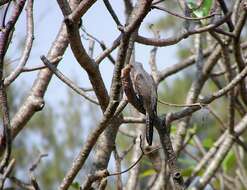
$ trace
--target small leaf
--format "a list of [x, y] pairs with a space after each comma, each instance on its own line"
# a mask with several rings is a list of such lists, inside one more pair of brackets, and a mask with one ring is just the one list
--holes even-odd
[[186, 159], [178, 158], [178, 162], [185, 165], [194, 166], [196, 165], [196, 161], [191, 159]]
[[216, 179], [212, 182], [213, 184], [213, 185], [216, 189], [220, 189], [221, 185], [220, 186], [220, 181], [217, 179]]
[[197, 17], [201, 17], [208, 16], [210, 12], [212, 5], [213, 1], [211, 0], [202, 0], [204, 1], [200, 4], [202, 5], [197, 5], [196, 1], [194, 0], [187, 0], [187, 4], [188, 6], [192, 11], [194, 15], [195, 16]]
[[146, 170], [140, 174], [140, 177], [143, 178], [149, 176], [150, 176], [156, 173], [157, 172], [153, 169], [150, 169]]
[[79, 190], [80, 189], [80, 185], [79, 182], [75, 182], [71, 184], [71, 187], [74, 189]]
[[189, 128], [188, 132], [192, 134], [196, 134], [197, 130], [197, 124], [193, 124], [193, 127]]
[[177, 128], [173, 123], [170, 128], [170, 132], [171, 134], [175, 134], [177, 130]]
[[191, 10], [198, 8], [197, 7], [197, 5], [196, 0], [188, 0], [186, 1], [188, 6]]
[[191, 176], [192, 173], [194, 168], [192, 165], [191, 167], [189, 167], [185, 169], [183, 169], [181, 173], [183, 175], [181, 176], [187, 177]]
[[233, 167], [234, 168], [236, 162], [236, 158], [235, 155], [232, 150], [229, 152], [228, 153], [224, 160], [222, 164], [223, 166], [223, 170], [226, 172], [230, 171]]
[[204, 147], [208, 149], [212, 147], [214, 142], [213, 141], [212, 139], [208, 137], [209, 138], [204, 139], [202, 144], [203, 144]]
[[204, 170], [203, 168], [199, 171], [198, 176], [203, 176], [204, 172], [205, 174], [205, 168]]
[[152, 164], [149, 160], [145, 159], [144, 160], [143, 158], [142, 163], [147, 166], [152, 166]]

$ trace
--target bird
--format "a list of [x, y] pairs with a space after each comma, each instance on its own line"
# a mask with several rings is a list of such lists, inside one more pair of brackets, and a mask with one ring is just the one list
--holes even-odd
[[140, 104], [142, 104], [145, 110], [146, 120], [146, 139], [149, 146], [153, 145], [152, 144], [153, 136], [153, 128], [155, 120], [157, 116], [157, 86], [152, 76], [145, 71], [141, 63], [139, 62], [133, 62], [135, 63], [131, 63], [131, 68], [130, 75], [134, 91], [137, 96], [139, 100]]

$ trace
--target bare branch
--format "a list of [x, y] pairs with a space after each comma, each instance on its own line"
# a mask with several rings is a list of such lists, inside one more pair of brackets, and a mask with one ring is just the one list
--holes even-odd
[[[98, 43], [99, 43], [99, 44], [103, 51], [105, 51], [109, 50], [106, 46], [103, 41], [101, 41], [91, 34], [88, 33], [85, 28], [81, 27], [82, 30], [86, 35], [94, 40]], [[110, 61], [114, 64], [115, 64], [115, 60], [114, 59], [110, 54], [110, 51], [109, 54], [107, 56]], [[95, 62], [98, 64], [102, 61], [100, 59], [100, 62], [97, 58]], [[118, 39], [120, 39], [119, 37]]]
[[67, 85], [77, 93], [82, 96], [86, 99], [93, 103], [97, 105], [99, 105], [97, 101], [93, 99], [89, 96], [88, 96], [84, 90], [80, 88], [72, 81], [64, 75], [57, 69], [55, 65], [51, 64], [49, 60], [43, 55], [42, 54], [41, 59], [46, 66], [63, 82]]
[[122, 26], [122, 25], [119, 20], [110, 3], [108, 0], [103, 0], [104, 3], [108, 11], [119, 28], [120, 27]]
[[33, 13], [33, 0], [29, 0], [27, 6], [26, 11], [27, 9], [27, 28], [26, 39], [23, 52], [18, 65], [15, 69], [15, 70], [11, 72], [11, 73], [8, 77], [4, 79], [4, 84], [5, 86], [9, 86], [11, 82], [12, 82], [19, 76], [23, 69], [30, 55], [34, 38], [34, 32]]
[[6, 144], [5, 153], [3, 158], [0, 164], [0, 173], [3, 173], [3, 169], [7, 166], [10, 158], [12, 141], [11, 130], [9, 114], [8, 102], [6, 90], [4, 86], [3, 80], [4, 64], [3, 62], [8, 44], [8, 42], [10, 34], [14, 27], [21, 13], [25, 3], [25, 0], [20, 0], [15, 6], [12, 14], [4, 29], [0, 31], [0, 83], [0, 104], [2, 113], [3, 123], [3, 127], [4, 139]]
[[[210, 163], [202, 177], [200, 178], [199, 182], [196, 186], [196, 189], [203, 189], [206, 185], [211, 179], [216, 172], [219, 167], [225, 156], [231, 148], [234, 142], [234, 138], [236, 138], [233, 136], [228, 132], [221, 146]], [[238, 124], [235, 128], [236, 135], [240, 135], [247, 127], [247, 114]]]
[[[235, 28], [234, 33], [236, 36], [236, 38], [234, 40], [234, 50], [235, 60], [236, 60], [239, 72], [242, 71], [246, 64], [243, 58], [242, 50], [240, 44], [240, 35], [245, 22], [246, 22], [247, 16], [247, 11], [243, 10], [243, 11], [240, 16], [237, 23]], [[241, 96], [245, 104], [247, 105], [247, 91], [244, 79], [240, 84], [240, 88]]]
[[29, 67], [24, 67], [22, 70], [22, 72], [30, 72], [39, 70], [47, 68], [45, 65], [37, 65], [39, 66]]
[[45, 153], [44, 154], [40, 154], [33, 164], [31, 166], [29, 169], [30, 172], [32, 172], [36, 169], [42, 158], [46, 157], [49, 155]]
[[[200, 101], [199, 102], [203, 104], [208, 104], [215, 100], [224, 95], [228, 92], [233, 88], [234, 88], [236, 84], [240, 83], [240, 81], [247, 76], [247, 67], [245, 67], [245, 69], [233, 79], [230, 83], [220, 90], [204, 98], [200, 99]], [[177, 112], [173, 113], [170, 114], [168, 122], [171, 122], [175, 120], [180, 119], [188, 115], [189, 115], [198, 110], [202, 107], [199, 106], [192, 106], [194, 107], [189, 107]]]
[[211, 24], [208, 25], [200, 28], [196, 28], [192, 30], [180, 32], [182, 33], [174, 37], [172, 37], [165, 39], [155, 39], [138, 36], [137, 37], [136, 41], [139, 43], [147, 45], [157, 46], [159, 47], [168, 46], [176, 44], [180, 41], [194, 34], [201, 33], [212, 30], [212, 29], [216, 28], [221, 25], [225, 23], [228, 18], [230, 17], [231, 13], [227, 13], [229, 14], [227, 15], [220, 20], [215, 23]]
[[[16, 114], [14, 116], [11, 121], [12, 131], [11, 129], [12, 138], [15, 138], [19, 133], [25, 126], [25, 125], [36, 112], [41, 110], [44, 106], [44, 102], [43, 97], [46, 91], [48, 85], [51, 79], [53, 72], [52, 72], [48, 69], [41, 69], [31, 89], [29, 94], [23, 102], [21, 106], [18, 110]], [[66, 28], [62, 23], [60, 30], [49, 51], [47, 55], [47, 57], [51, 60], [58, 57], [63, 56], [64, 53], [68, 45], [68, 40]], [[77, 4], [75, 0], [71, 0], [70, 4], [73, 9]]]
[[11, 3], [11, 1], [7, 1], [6, 3], [8, 3], [5, 9], [2, 22], [2, 28], [6, 27], [5, 26], [6, 17]]
[[157, 6], [153, 5], [151, 8], [160, 10], [168, 13], [169, 14], [174, 16], [180, 18], [187, 20], [202, 20], [210, 18], [216, 15], [221, 15], [218, 13], [213, 13], [210, 15], [203, 17], [188, 17], [181, 15], [180, 15], [169, 10], [164, 7]]
[[0, 189], [2, 190], [4, 186], [5, 181], [9, 176], [11, 172], [12, 171], [15, 164], [15, 159], [12, 159], [6, 168], [6, 170], [4, 172], [2, 178], [1, 176], [0, 185]]
[[104, 50], [95, 60], [96, 64], [100, 64], [102, 60], [106, 57], [108, 57], [113, 50], [117, 48], [120, 44], [120, 42], [121, 36], [117, 37], [116, 41], [115, 39], [111, 47]]
[[98, 171], [93, 175], [91, 175], [87, 176], [87, 177], [84, 183], [80, 188], [81, 190], [85, 190], [89, 189], [94, 181], [100, 180], [108, 176], [109, 176], [109, 174], [107, 170], [101, 170], [103, 171]]
[[[221, 7], [223, 12], [225, 15], [229, 12], [225, 2], [224, 0], [218, 0], [219, 3]], [[232, 22], [231, 17], [227, 22], [227, 24], [229, 28], [230, 31], [232, 32], [234, 30], [234, 26]]]
[[63, 180], [60, 186], [60, 190], [63, 190], [68, 189], [77, 174], [82, 167], [89, 155], [98, 138], [100, 135], [109, 124], [112, 116], [114, 113], [117, 107], [117, 102], [110, 102], [105, 112], [104, 111], [104, 115], [99, 124], [89, 135], [84, 145], [75, 159], [72, 164], [72, 167], [68, 170], [66, 175]]
[[40, 190], [40, 188], [36, 179], [32, 173], [30, 173], [31, 184], [34, 190]]

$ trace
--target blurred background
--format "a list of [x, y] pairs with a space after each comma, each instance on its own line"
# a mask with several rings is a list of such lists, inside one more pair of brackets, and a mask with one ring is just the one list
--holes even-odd
[[[73, 158], [78, 154], [79, 150], [91, 129], [94, 128], [101, 117], [102, 113], [97, 107], [89, 103], [66, 86], [55, 76], [53, 76], [45, 96], [45, 107], [42, 112], [38, 112], [14, 141], [13, 149], [13, 153], [18, 160], [15, 169], [16, 175], [21, 179], [28, 180], [27, 173], [31, 163], [41, 154], [48, 153], [47, 157], [43, 158], [35, 172], [35, 174], [42, 189], [55, 189], [59, 184], [64, 176], [65, 172], [71, 165]], [[47, 53], [61, 25], [63, 17], [59, 7], [55, 0], [49, 1], [34, 1], [34, 33], [35, 39], [27, 67], [32, 67], [43, 64], [40, 60], [40, 56]], [[83, 17], [82, 23], [87, 32], [104, 42], [108, 48], [119, 34], [115, 24], [105, 7], [102, 1], [98, 1]], [[195, 66], [191, 66], [178, 74], [168, 78], [159, 85], [159, 99], [174, 103], [181, 104], [185, 102], [186, 96], [195, 75]], [[161, 38], [166, 38], [176, 34], [181, 31], [183, 20], [171, 16], [157, 10], [153, 10], [146, 18], [140, 30], [140, 34], [147, 37], [154, 37], [153, 33], [150, 29], [150, 25], [156, 30], [160, 31]], [[157, 59], [158, 69], [161, 70], [180, 61], [193, 54], [193, 36], [173, 46], [159, 48], [157, 54]], [[218, 135], [218, 130], [214, 130], [219, 124], [205, 108], [194, 115], [190, 125], [192, 134], [194, 130], [203, 130], [203, 134], [199, 132], [199, 136], [203, 143], [205, 149], [210, 148]], [[39, 71], [22, 73], [20, 77], [14, 83], [9, 90], [11, 117], [14, 114], [29, 91]], [[24, 45], [26, 28], [25, 10], [23, 11], [15, 29], [13, 40], [7, 53], [6, 63], [10, 72], [17, 65]], [[65, 75], [74, 81], [81, 87], [90, 87], [90, 83], [86, 74], [75, 60], [69, 47], [58, 67]], [[136, 44], [136, 61], [142, 62], [146, 70], [150, 73], [150, 68], [148, 62], [150, 58], [150, 52], [153, 47]], [[106, 58], [100, 65], [100, 69], [105, 83], [108, 89], [110, 88], [113, 67], [110, 61]], [[183, 175], [188, 176], [197, 162], [186, 155], [182, 155], [179, 159], [180, 166], [184, 168]], [[142, 161], [141, 183], [145, 184], [145, 177], [155, 174], [148, 160], [144, 159]], [[211, 105], [217, 109], [217, 112], [223, 119], [226, 118], [226, 101], [222, 98]], [[123, 24], [125, 19], [122, 1], [111, 1], [112, 5]], [[131, 143], [129, 138], [119, 134], [117, 138], [117, 143], [120, 149], [124, 150]], [[234, 166], [234, 155], [231, 150], [224, 164], [224, 169], [229, 173]], [[166, 7], [175, 12], [182, 12], [177, 4], [172, 1], [165, 1]], [[213, 82], [209, 81], [206, 85], [203, 91], [207, 93], [217, 89]], [[177, 109], [159, 104], [159, 109], [158, 113], [165, 113]], [[83, 46], [87, 49], [89, 44], [88, 36], [81, 30]], [[93, 56], [94, 58], [102, 52], [101, 48], [96, 41]], [[128, 167], [132, 152], [130, 152], [123, 162], [123, 169]], [[84, 176], [88, 172], [86, 167], [77, 178], [77, 181], [82, 181]], [[114, 162], [112, 158], [108, 168], [110, 172], [115, 170]], [[110, 180], [109, 189], [115, 189]], [[134, 125], [128, 125], [129, 130], [133, 129]], [[0, 10], [1, 16], [3, 15], [4, 7]], [[90, 166], [90, 159], [88, 159], [86, 165]], [[176, 129], [175, 125], [172, 129], [173, 134]], [[112, 54], [115, 58], [116, 50]], [[123, 174], [124, 180], [127, 174]], [[194, 153], [191, 145], [191, 152]], [[193, 139], [190, 143], [193, 145]]]

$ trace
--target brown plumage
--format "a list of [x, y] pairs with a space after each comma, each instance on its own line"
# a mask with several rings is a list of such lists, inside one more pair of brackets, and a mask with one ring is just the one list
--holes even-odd
[[146, 112], [146, 138], [149, 145], [152, 145], [153, 133], [153, 129], [154, 121], [156, 117], [157, 113], [157, 88], [155, 83], [153, 77], [146, 72], [143, 67], [141, 63], [137, 62], [135, 62], [132, 66], [130, 74], [131, 74], [131, 78], [133, 85], [134, 90], [145, 110]]

